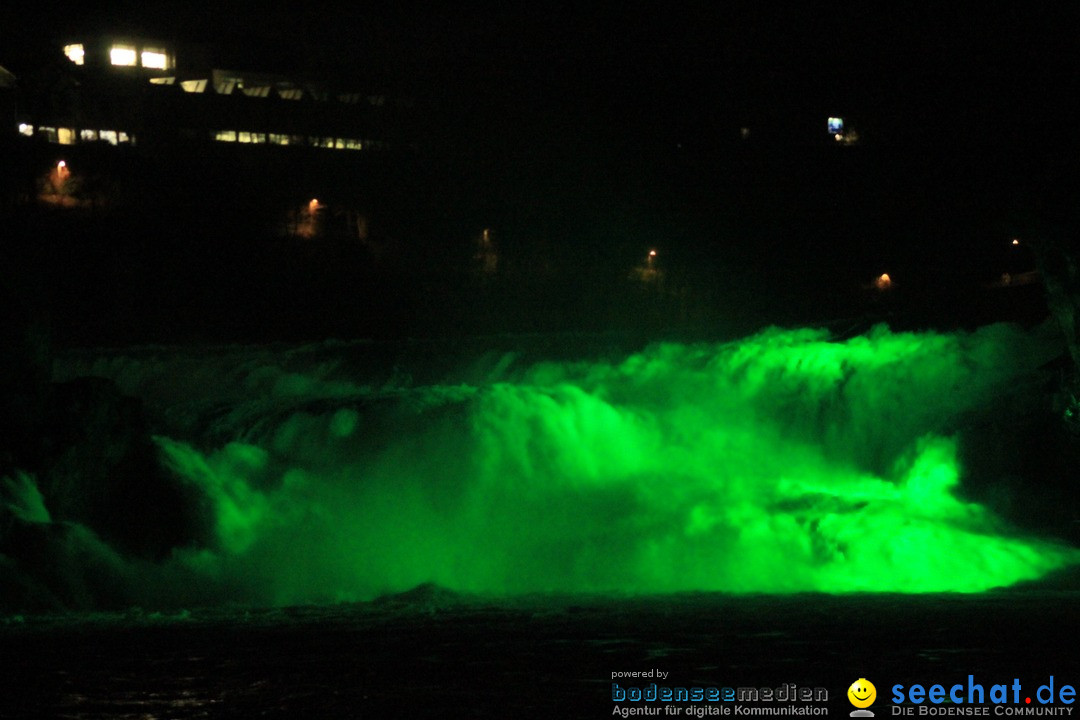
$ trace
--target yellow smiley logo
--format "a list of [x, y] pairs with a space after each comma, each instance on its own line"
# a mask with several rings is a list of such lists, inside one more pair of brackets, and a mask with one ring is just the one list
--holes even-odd
[[866, 708], [873, 704], [876, 698], [876, 688], [872, 683], [864, 678], [860, 678], [849, 687], [847, 692], [848, 698], [852, 705], [858, 708]]

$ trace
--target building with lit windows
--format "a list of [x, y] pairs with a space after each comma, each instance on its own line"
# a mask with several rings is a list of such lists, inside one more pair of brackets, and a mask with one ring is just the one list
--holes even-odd
[[[217, 68], [204, 49], [180, 50], [164, 41], [147, 38], [107, 36], [68, 43], [62, 47], [63, 59], [45, 78], [29, 79], [17, 91], [14, 127], [21, 136], [59, 145], [102, 143], [113, 145], [173, 145], [177, 143], [232, 143], [374, 153], [410, 143], [399, 131], [408, 124], [401, 121], [413, 104], [408, 100], [388, 98], [385, 93], [354, 87], [346, 80]], [[10, 73], [0, 73], [0, 86]]]

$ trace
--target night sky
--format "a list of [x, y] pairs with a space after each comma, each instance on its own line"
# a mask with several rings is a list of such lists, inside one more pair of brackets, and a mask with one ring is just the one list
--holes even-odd
[[[214, 67], [331, 77], [368, 91], [413, 98], [421, 167], [403, 170], [401, 198], [427, 205], [375, 213], [385, 234], [429, 246], [431, 254], [493, 226], [510, 266], [533, 267], [555, 257], [619, 280], [652, 246], [698, 288], [749, 270], [755, 283], [786, 283], [812, 265], [819, 277], [856, 286], [884, 271], [1001, 273], [1000, 259], [1011, 237], [1069, 233], [1075, 218], [1077, 136], [1072, 91], [1080, 67], [1078, 10], [1001, 4], [979, 14], [925, 4], [804, 4], [797, 8], [699, 2], [649, 5], [511, 4], [491, 12], [465, 7], [434, 11], [414, 3], [364, 3], [288, 10], [271, 6], [123, 2], [104, 15], [89, 7], [5, 4], [0, 11], [0, 64], [29, 77], [43, 64], [64, 62], [58, 47], [70, 39], [109, 33], [159, 37], [182, 48], [202, 44], [210, 49]], [[833, 147], [825, 125], [831, 115], [844, 116], [861, 137], [857, 148]], [[585, 271], [566, 294], [594, 284]], [[749, 128], [751, 143], [740, 143], [740, 129]]]
[[0, 14], [0, 47], [5, 48], [4, 62], [15, 67], [70, 36], [91, 32], [129, 32], [216, 45], [222, 59], [284, 69], [342, 67], [404, 89], [476, 103], [510, 104], [559, 116], [591, 117], [603, 122], [636, 114], [659, 134], [705, 135], [716, 115], [747, 107], [746, 113], [774, 114], [809, 105], [823, 114], [836, 109], [894, 129], [923, 128], [950, 116], [989, 123], [1005, 134], [1004, 121], [1026, 117], [1033, 127], [1052, 127], [1071, 104], [1067, 89], [1079, 66], [1072, 40], [1080, 30], [1076, 10], [1012, 4], [977, 13], [925, 4], [805, 4], [797, 8], [715, 3], [637, 4], [622, 8], [564, 3], [514, 4], [492, 12], [462, 8], [434, 11], [410, 3], [342, 4], [291, 11], [240, 4], [223, 11], [215, 3], [123, 3], [113, 3], [108, 16], [88, 8], [6, 3]]

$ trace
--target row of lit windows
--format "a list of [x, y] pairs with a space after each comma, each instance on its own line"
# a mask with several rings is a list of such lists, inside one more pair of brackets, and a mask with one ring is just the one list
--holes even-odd
[[[300, 88], [288, 82], [278, 82], [274, 84], [245, 82], [243, 77], [223, 75], [219, 77], [216, 71], [213, 83], [206, 79], [183, 80], [178, 83], [186, 93], [203, 93], [211, 84], [216, 94], [231, 95], [235, 89], [250, 97], [268, 98], [272, 92], [282, 99], [299, 100], [306, 94], [314, 100], [324, 102], [330, 100], [331, 92], [310, 86]], [[140, 47], [133, 44], [115, 43], [109, 47], [109, 61], [114, 67], [139, 67], [156, 70], [168, 70], [174, 66], [173, 58], [165, 48], [149, 46]], [[387, 98], [382, 95], [364, 95], [360, 93], [340, 93], [335, 96], [340, 103], [356, 105], [366, 103], [376, 108], [387, 105]], [[79, 66], [85, 65], [86, 51], [83, 43], [64, 45], [63, 52], [70, 61]], [[176, 85], [176, 77], [158, 77], [149, 79], [152, 84]]]
[[221, 142], [233, 142], [257, 144], [287, 145], [349, 150], [361, 150], [381, 146], [382, 142], [374, 141], [362, 141], [358, 139], [296, 135], [228, 130], [221, 130], [212, 133], [212, 139]]
[[[249, 144], [268, 144], [273, 145], [311, 147], [345, 150], [379, 149], [384, 145], [381, 141], [364, 141], [352, 138], [324, 137], [228, 130], [222, 130], [211, 133], [212, 139], [221, 142], [235, 142]], [[123, 131], [41, 126], [19, 123], [17, 132], [26, 137], [40, 136], [49, 142], [64, 145], [71, 145], [81, 142], [104, 142], [114, 145], [135, 143], [135, 137]]]
[[[222, 95], [231, 95], [236, 90], [248, 97], [269, 98], [272, 93], [281, 99], [290, 100], [301, 100], [306, 92], [311, 98], [321, 102], [330, 100], [329, 92], [309, 88], [305, 90], [286, 83], [280, 83], [275, 86], [264, 84], [258, 85], [246, 84], [242, 79], [227, 77], [212, 83], [207, 79], [184, 80], [177, 83], [175, 77], [159, 77], [148, 80], [151, 84], [166, 85], [179, 84], [184, 91], [190, 93], [205, 93], [208, 87], [213, 87], [214, 93]], [[375, 107], [386, 106], [386, 97], [381, 95], [365, 96], [359, 93], [342, 93], [335, 97], [340, 103], [356, 105], [366, 102]]]
[[[269, 85], [251, 85], [245, 86], [243, 82], [233, 78], [227, 78], [213, 83], [214, 93], [224, 95], [231, 95], [235, 89], [247, 96], [265, 98], [270, 97], [271, 90], [275, 90], [278, 97], [289, 100], [298, 100], [302, 98], [304, 90], [283, 84], [275, 88]], [[178, 83], [185, 92], [192, 93], [204, 93], [210, 84], [209, 79], [193, 79], [182, 81]], [[176, 85], [176, 77], [157, 77], [148, 79], [151, 84], [162, 85]]]
[[[128, 67], [140, 66], [147, 69], [164, 70], [172, 66], [168, 52], [164, 48], [156, 47], [144, 47], [140, 49], [134, 45], [120, 43], [109, 46], [109, 60], [112, 65]], [[63, 46], [64, 55], [76, 65], [84, 65], [86, 55], [84, 45], [80, 43]]]
[[31, 137], [36, 135], [45, 139], [49, 142], [64, 145], [72, 145], [78, 142], [105, 142], [115, 146], [119, 144], [134, 144], [136, 138], [123, 131], [91, 129], [83, 129], [77, 130], [73, 128], [41, 126], [36, 127], [30, 124], [20, 123], [17, 130], [22, 136]]

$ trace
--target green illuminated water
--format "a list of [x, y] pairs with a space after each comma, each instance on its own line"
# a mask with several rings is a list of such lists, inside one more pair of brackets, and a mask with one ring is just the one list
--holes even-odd
[[133, 571], [149, 601], [222, 599], [267, 603], [362, 599], [431, 582], [462, 591], [517, 593], [537, 591], [656, 592], [686, 591], [775, 592], [817, 591], [976, 592], [1037, 577], [1080, 560], [1077, 549], [1023, 535], [959, 492], [967, 474], [960, 460], [964, 441], [1010, 392], [1023, 392], [1048, 351], [1015, 327], [992, 326], [971, 334], [894, 333], [884, 328], [839, 342], [816, 330], [770, 330], [737, 342], [699, 345], [661, 344], [614, 361], [500, 363], [484, 377], [425, 386], [405, 381], [369, 385], [346, 351], [325, 347], [318, 357], [240, 349], [212, 361], [186, 357], [99, 360], [93, 369], [167, 409], [179, 430], [157, 439], [168, 467], [203, 496], [211, 533], [206, 546], [179, 550], [170, 562]]

